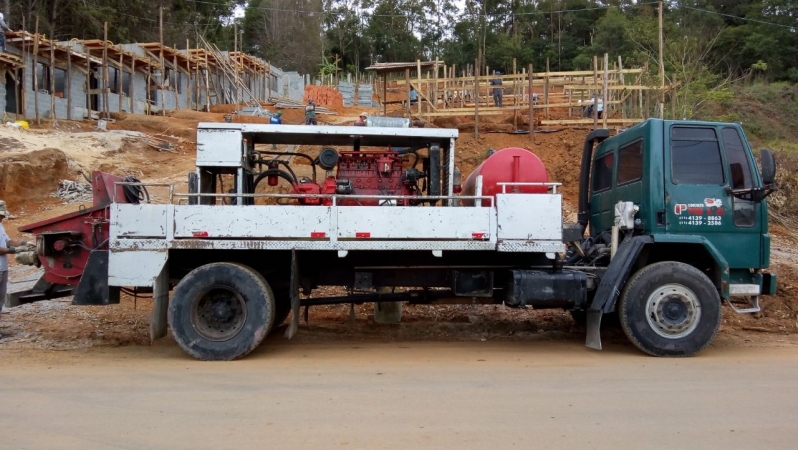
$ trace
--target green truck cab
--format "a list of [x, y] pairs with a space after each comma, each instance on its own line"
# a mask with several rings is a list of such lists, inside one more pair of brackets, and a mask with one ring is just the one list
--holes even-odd
[[[612, 236], [613, 255], [601, 278], [601, 283], [588, 311], [588, 345], [595, 347], [601, 315], [617, 311], [627, 334], [638, 347], [652, 354], [685, 355], [695, 353], [707, 345], [717, 330], [720, 319], [720, 302], [724, 300], [739, 313], [759, 312], [758, 296], [776, 293], [776, 275], [761, 271], [770, 265], [770, 244], [766, 198], [774, 189], [775, 161], [769, 149], [761, 151], [761, 172], [741, 126], [737, 123], [722, 123], [650, 119], [610, 138], [607, 130], [595, 130], [586, 139], [582, 165], [579, 221], [583, 230], [589, 225], [588, 239], [596, 241]], [[636, 289], [639, 303], [623, 299]], [[678, 344], [684, 337], [696, 342]], [[708, 329], [702, 338], [701, 327]], [[656, 341], [648, 345], [640, 340]]]

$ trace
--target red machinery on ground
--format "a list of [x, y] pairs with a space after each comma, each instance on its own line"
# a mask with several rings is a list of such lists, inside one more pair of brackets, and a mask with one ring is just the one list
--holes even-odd
[[[104, 266], [107, 270], [107, 255], [109, 232], [110, 206], [112, 202], [125, 203], [138, 203], [146, 198], [146, 191], [141, 187], [116, 183], [135, 183], [139, 181], [131, 177], [123, 178], [106, 173], [94, 171], [90, 179], [93, 195], [93, 206], [86, 208], [82, 208], [75, 212], [20, 227], [20, 232], [31, 233], [36, 236], [35, 252], [19, 254], [17, 258], [33, 265], [44, 267], [44, 274], [31, 290], [18, 293], [15, 300], [21, 304], [41, 300], [62, 297], [75, 293], [75, 304], [98, 304], [94, 302], [82, 303], [81, 298], [93, 298], [86, 292], [76, 293], [74, 289], [86, 291], [94, 289], [87, 280], [83, 283], [85, 268], [89, 266], [89, 258], [105, 258]], [[109, 303], [118, 302], [118, 298], [112, 299]], [[91, 281], [102, 283], [102, 279]]]

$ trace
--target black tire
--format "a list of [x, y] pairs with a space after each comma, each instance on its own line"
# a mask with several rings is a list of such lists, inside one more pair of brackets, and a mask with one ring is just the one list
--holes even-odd
[[669, 261], [652, 264], [638, 271], [626, 284], [618, 308], [622, 328], [631, 342], [642, 351], [654, 356], [688, 357], [697, 354], [711, 343], [719, 328], [721, 317], [721, 301], [717, 290], [709, 278], [699, 270], [687, 264]]
[[176, 286], [169, 307], [169, 323], [177, 342], [189, 355], [201, 360], [232, 360], [245, 356], [259, 345], [272, 327], [276, 313], [274, 295], [268, 283], [259, 273], [244, 265], [224, 262], [204, 265], [190, 272]]

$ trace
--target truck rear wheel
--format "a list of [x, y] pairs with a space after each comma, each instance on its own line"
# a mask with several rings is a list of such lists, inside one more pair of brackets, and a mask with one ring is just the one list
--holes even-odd
[[715, 286], [705, 274], [690, 265], [678, 262], [661, 262], [647, 266], [636, 273], [627, 284], [622, 294], [619, 306], [619, 314], [623, 330], [632, 343], [641, 350], [653, 356], [691, 356], [699, 352], [709, 345], [719, 328], [721, 316], [721, 301]]
[[169, 308], [169, 323], [178, 344], [190, 355], [200, 360], [232, 360], [246, 355], [259, 345], [272, 327], [276, 312], [274, 294], [263, 276], [247, 266], [234, 263], [212, 263], [200, 267], [192, 271], [179, 282], [174, 291]]

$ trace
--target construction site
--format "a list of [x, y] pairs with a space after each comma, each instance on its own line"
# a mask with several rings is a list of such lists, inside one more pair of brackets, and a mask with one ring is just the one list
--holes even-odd
[[[20, 57], [4, 54], [7, 86], [15, 86], [19, 102], [8, 104], [27, 107], [16, 116], [28, 118], [29, 129], [7, 126], [0, 129], [0, 160], [2, 164], [0, 194], [15, 216], [5, 222], [12, 237], [18, 234], [15, 227], [74, 210], [87, 200], [83, 175], [95, 170], [135, 177], [146, 182], [174, 184], [176, 190], [186, 189], [186, 174], [194, 169], [196, 130], [198, 122], [267, 123], [275, 110], [283, 109], [283, 124], [304, 124], [304, 104], [314, 95], [321, 105], [317, 111], [321, 125], [350, 125], [361, 115], [421, 119], [421, 127], [457, 128], [460, 132], [455, 160], [466, 176], [487, 157], [490, 150], [514, 147], [530, 149], [547, 165], [550, 179], [563, 182], [566, 220], [575, 220], [579, 162], [585, 130], [604, 127], [620, 130], [646, 119], [657, 107], [657, 102], [677, 87], [645, 86], [646, 68], [620, 68], [620, 60], [610, 66], [608, 57], [591, 72], [521, 72], [501, 75], [504, 106], [494, 106], [490, 81], [497, 76], [474, 76], [473, 66], [461, 70], [434, 62], [379, 64], [371, 67], [373, 84], [360, 83], [353, 93], [329, 85], [305, 84], [302, 76], [296, 76], [303, 88], [298, 96], [283, 79], [288, 75], [245, 55], [230, 54], [225, 61], [218, 49], [179, 50], [154, 44], [115, 46], [98, 40], [55, 44], [25, 32], [8, 38], [20, 50]], [[63, 300], [30, 304], [4, 310], [2, 323], [4, 338], [0, 345], [13, 348], [63, 348], [147, 343], [148, 300], [125, 296], [120, 305], [96, 311], [71, 307]], [[513, 330], [513, 338], [546, 330], [567, 332], [575, 326], [567, 314], [543, 311], [479, 311], [459, 306], [440, 306], [416, 311], [411, 306], [405, 315], [401, 336], [449, 334], [449, 327], [461, 328], [481, 335], [498, 323], [491, 337]], [[722, 329], [732, 335], [756, 333], [757, 338], [775, 338], [796, 332], [795, 301], [785, 288], [757, 318], [727, 315]], [[311, 307], [307, 331], [336, 330], [347, 335], [356, 332], [379, 335], [382, 331], [369, 329], [369, 307], [359, 305], [353, 322], [346, 307]], [[69, 76], [43, 77], [51, 91], [40, 89], [41, 79], [31, 78], [32, 54], [39, 55], [38, 73], [50, 74], [66, 59]], [[37, 274], [21, 267], [12, 272], [10, 293], [30, 286]], [[604, 115], [586, 114], [592, 98], [604, 98]], [[794, 238], [775, 225], [777, 241], [789, 247]], [[100, 74], [98, 87], [85, 91], [86, 74]], [[417, 322], [428, 326], [430, 321], [447, 325], [437, 331], [417, 331]], [[790, 263], [777, 266], [788, 280], [793, 274]], [[408, 85], [419, 91], [419, 102], [410, 103]], [[85, 319], [103, 324], [104, 330], [84, 327]], [[361, 96], [364, 91], [372, 95], [367, 106]], [[245, 107], [260, 113], [241, 113]], [[791, 261], [791, 253], [784, 253], [785, 261]], [[310, 169], [300, 167], [300, 176]]]
[[[280, 110], [283, 125], [304, 125], [306, 104], [313, 98], [319, 126], [350, 126], [365, 114], [374, 126], [382, 119], [401, 119], [401, 126], [459, 130], [454, 160], [465, 178], [498, 149], [515, 148], [533, 152], [546, 166], [549, 180], [562, 183], [563, 222], [577, 222], [580, 164], [585, 136], [593, 129], [607, 128], [615, 135], [666, 110], [679, 86], [661, 81], [645, 67], [625, 68], [619, 59], [597, 58], [591, 71], [557, 72], [527, 67], [500, 76], [485, 68], [447, 66], [443, 61], [373, 64], [362, 76], [326, 85], [306, 75], [283, 71], [242, 52], [224, 52], [210, 44], [200, 49], [151, 43], [118, 45], [102, 40], [51, 42], [36, 33], [18, 32], [7, 35], [9, 53], [0, 54], [0, 104], [6, 113], [0, 131], [0, 195], [12, 214], [2, 222], [12, 239], [30, 239], [19, 227], [90, 207], [93, 191], [86, 175], [99, 171], [165, 188], [150, 190], [152, 203], [168, 203], [173, 192], [188, 192], [188, 174], [196, 171], [198, 123], [265, 124]], [[519, 382], [506, 392], [493, 389], [485, 401], [495, 403], [497, 418], [518, 395], [563, 406], [544, 419], [570, 415], [580, 395], [569, 393], [561, 380], [594, 380], [598, 376], [619, 384], [642, 363], [618, 326], [604, 326], [605, 351], [595, 357], [581, 352], [584, 327], [565, 310], [510, 309], [500, 305], [405, 305], [399, 324], [377, 324], [372, 304], [344, 304], [307, 307], [293, 340], [283, 338], [284, 323], [247, 359], [238, 364], [237, 380], [218, 390], [228, 366], [206, 365], [183, 357], [173, 337], [151, 342], [152, 296], [123, 292], [119, 303], [107, 306], [74, 306], [70, 297], [23, 304], [10, 300], [0, 315], [0, 358], [11, 389], [0, 388], [4, 403], [22, 416], [49, 417], [50, 411], [78, 409], [83, 414], [109, 405], [90, 390], [98, 388], [119, 392], [113, 398], [129, 406], [109, 423], [101, 417], [102, 432], [64, 430], [53, 424], [47, 434], [0, 419], [3, 428], [17, 430], [8, 442], [81, 448], [116, 439], [117, 419], [154, 432], [136, 435], [141, 448], [168, 443], [178, 448], [197, 436], [222, 446], [247, 440], [241, 434], [221, 442], [205, 430], [169, 427], [127, 412], [158, 408], [161, 413], [202, 423], [197, 415], [214, 416], [203, 404], [176, 401], [175, 373], [205, 395], [221, 395], [219, 402], [256, 403], [263, 419], [256, 426], [274, 442], [294, 442], [288, 431], [304, 416], [295, 405], [313, 403], [315, 412], [341, 418], [338, 402], [354, 394], [353, 385], [380, 391], [380, 405], [355, 403], [380, 414], [351, 413], [374, 430], [426, 435], [418, 444], [494, 445], [463, 428], [438, 426], [431, 415], [440, 406], [460, 402], [459, 384], [488, 386], [490, 373], [523, 380], [543, 372], [536, 392], [526, 392]], [[725, 305], [717, 339], [696, 363], [660, 372], [664, 360], [654, 361], [647, 380], [666, 374], [668, 380], [653, 381], [670, 398], [676, 389], [669, 381], [722, 379], [729, 371], [718, 364], [738, 365], [748, 357], [758, 378], [769, 372], [766, 365], [786, 362], [797, 344], [798, 239], [786, 221], [773, 221], [770, 226], [773, 243], [771, 270], [779, 275], [779, 293], [764, 297], [760, 314], [736, 315]], [[318, 432], [316, 443], [369, 447], [375, 435], [346, 432], [347, 420], [338, 418]], [[34, 285], [44, 269], [18, 264], [10, 257], [9, 299]], [[261, 392], [256, 384], [278, 372], [303, 386], [287, 396], [282, 388]], [[445, 365], [438, 377], [447, 383], [424, 381], [414, 368], [420, 365]], [[44, 397], [33, 402], [12, 387], [33, 379]], [[277, 152], [305, 152], [319, 158], [322, 146], [279, 145]], [[345, 294], [345, 288], [320, 288], [302, 299]], [[296, 177], [311, 177], [316, 166], [297, 161]], [[234, 415], [220, 421], [234, 430], [250, 419]], [[619, 396], [597, 400], [596, 418]], [[425, 418], [411, 424], [400, 419], [402, 411]], [[258, 193], [288, 193], [284, 186], [258, 189]], [[423, 402], [406, 400], [419, 390], [425, 392]], [[764, 426], [787, 427], [772, 416]], [[628, 386], [612, 384], [611, 392], [626, 392]], [[413, 387], [394, 391], [393, 382]], [[501, 105], [496, 104], [495, 89], [501, 89]], [[69, 398], [54, 393], [67, 388]], [[639, 397], [620, 398], [638, 404]], [[699, 432], [691, 443], [707, 437]], [[553, 448], [565, 442], [552, 438]], [[451, 406], [465, 412], [469, 405]]]

